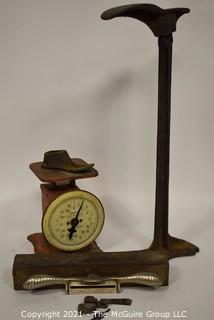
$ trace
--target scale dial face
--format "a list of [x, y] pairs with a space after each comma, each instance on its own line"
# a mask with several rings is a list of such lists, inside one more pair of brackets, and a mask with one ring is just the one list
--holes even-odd
[[78, 250], [88, 245], [97, 238], [102, 229], [104, 221], [104, 210], [100, 200], [92, 194], [85, 191], [79, 190], [77, 191], [67, 192], [57, 198], [49, 205], [44, 214], [42, 224], [43, 233], [49, 243], [57, 249], [65, 251], [73, 251]]

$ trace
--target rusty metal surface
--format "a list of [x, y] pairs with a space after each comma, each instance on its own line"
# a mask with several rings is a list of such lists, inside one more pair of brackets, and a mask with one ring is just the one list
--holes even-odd
[[58, 251], [58, 250], [49, 244], [42, 233], [33, 233], [35, 234], [31, 234], [26, 238], [32, 243], [34, 250], [34, 252], [37, 253], [49, 254], [50, 253], [57, 253]]
[[[63, 171], [64, 170], [47, 169], [43, 168], [43, 162], [36, 162], [31, 164], [30, 163], [30, 168], [37, 177], [43, 182], [51, 183], [60, 182], [68, 182], [71, 180], [82, 179], [87, 178], [94, 177], [98, 176], [98, 171], [94, 168], [89, 168], [88, 171], [84, 172], [79, 172], [79, 173]], [[87, 163], [83, 160], [78, 158], [73, 158], [72, 160], [78, 165], [86, 164]]]
[[187, 8], [181, 8], [163, 9], [153, 4], [130, 4], [126, 5], [115, 7], [105, 11], [101, 16], [102, 19], [107, 20], [117, 17], [130, 17], [134, 18], [143, 22], [151, 29], [155, 36], [159, 37], [164, 36], [176, 31], [176, 24], [178, 19], [183, 15], [191, 11]]
[[13, 269], [14, 287], [17, 290], [23, 290], [23, 283], [31, 276], [38, 274], [47, 274], [59, 277], [83, 277], [91, 274], [95, 274], [101, 277], [115, 276], [124, 277], [143, 272], [156, 274], [163, 281], [163, 285], [168, 285], [169, 268], [168, 257], [165, 253], [161, 253], [157, 251], [147, 250], [138, 250], [140, 251], [118, 252], [102, 252], [74, 253], [28, 254], [16, 255], [14, 261]]
[[53, 185], [47, 184], [42, 184], [40, 185], [42, 198], [42, 206], [43, 214], [51, 202], [61, 195], [67, 192], [79, 190], [80, 189], [76, 186], [75, 181], [71, 181], [69, 184], [63, 185], [65, 184], [61, 185], [51, 184]]
[[[52, 253], [61, 253], [63, 252], [59, 250], [54, 247], [50, 244], [49, 243], [44, 236], [43, 233], [35, 233], [28, 236], [27, 239], [32, 243], [34, 250], [35, 253], [47, 254]], [[102, 252], [102, 251], [98, 246], [94, 240], [93, 242], [86, 247], [78, 251], [79, 253], [92, 252]], [[72, 252], [68, 252], [66, 253], [70, 253]]]
[[134, 18], [143, 22], [147, 25], [158, 38], [159, 54], [158, 96], [158, 111], [157, 146], [156, 177], [155, 219], [154, 234], [154, 238], [150, 249], [158, 250], [161, 252], [166, 252], [170, 258], [193, 255], [199, 251], [198, 247], [186, 241], [170, 236], [168, 232], [168, 214], [169, 192], [169, 170], [170, 148], [170, 125], [171, 103], [171, 85], [172, 63], [172, 50], [173, 38], [172, 33], [176, 31], [176, 22], [183, 14], [191, 12], [188, 8], [181, 8], [163, 9], [155, 5], [149, 4], [131, 4], [110, 9], [104, 12], [101, 16], [102, 19], [107, 20], [117, 17], [129, 17]]

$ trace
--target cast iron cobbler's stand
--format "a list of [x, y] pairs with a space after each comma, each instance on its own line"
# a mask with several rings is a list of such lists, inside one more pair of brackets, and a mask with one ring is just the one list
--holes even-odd
[[[176, 29], [176, 23], [180, 16], [190, 11], [186, 8], [162, 9], [154, 5], [148, 4], [138, 4], [136, 5], [127, 5], [114, 8], [106, 11], [102, 14], [102, 18], [106, 20], [122, 16], [133, 17], [145, 23], [158, 38], [159, 48], [159, 75], [158, 98], [158, 119], [157, 152], [156, 191], [155, 216], [154, 239], [150, 248], [143, 250], [123, 252], [104, 252], [95, 245], [86, 247], [85, 249], [77, 252], [65, 252], [57, 250], [46, 243], [42, 233], [31, 235], [27, 238], [33, 243], [35, 252], [34, 254], [16, 254], [13, 267], [14, 288], [17, 290], [23, 290], [26, 282], [29, 278], [43, 274], [49, 277], [83, 277], [86, 279], [93, 274], [97, 276], [99, 281], [107, 277], [129, 277], [132, 275], [146, 273], [152, 273], [158, 276], [162, 285], [168, 285], [169, 265], [170, 258], [192, 255], [199, 251], [198, 247], [184, 240], [178, 239], [170, 236], [168, 232], [169, 165], [170, 125], [171, 81], [172, 47], [173, 38], [172, 34]], [[55, 178], [50, 172], [50, 176], [45, 178], [40, 176], [40, 163], [31, 164], [31, 168], [38, 177], [47, 184], [41, 186], [43, 198], [43, 208], [44, 212], [50, 201], [54, 199], [62, 193], [68, 191], [67, 188], [71, 191], [77, 188], [75, 180], [81, 178], [80, 176], [72, 175], [65, 177], [65, 173], [59, 172]], [[67, 180], [68, 186], [61, 185], [59, 191], [55, 186], [57, 178], [61, 182]], [[90, 176], [95, 176], [98, 174], [95, 170]]]
[[108, 10], [103, 13], [101, 17], [105, 20], [123, 16], [137, 19], [145, 23], [152, 31], [158, 39], [159, 51], [159, 67], [158, 90], [158, 122], [157, 147], [156, 189], [155, 214], [154, 240], [150, 248], [161, 251], [167, 251], [170, 258], [192, 255], [199, 251], [199, 248], [189, 242], [170, 236], [168, 232], [168, 215], [169, 181], [169, 165], [170, 143], [170, 120], [171, 98], [171, 80], [172, 58], [172, 48], [173, 38], [172, 33], [176, 31], [176, 24], [178, 19], [184, 14], [189, 13], [190, 9], [184, 8], [162, 9], [155, 5], [149, 4], [132, 4], [116, 7]]

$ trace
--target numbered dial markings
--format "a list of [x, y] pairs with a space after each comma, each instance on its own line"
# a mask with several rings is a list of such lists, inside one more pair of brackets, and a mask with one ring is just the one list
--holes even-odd
[[97, 238], [102, 229], [104, 221], [104, 210], [100, 201], [91, 193], [84, 191], [73, 191], [61, 195], [50, 204], [45, 213], [43, 218], [42, 225], [43, 232], [46, 238], [51, 245], [61, 250], [68, 251], [78, 250], [88, 245]]

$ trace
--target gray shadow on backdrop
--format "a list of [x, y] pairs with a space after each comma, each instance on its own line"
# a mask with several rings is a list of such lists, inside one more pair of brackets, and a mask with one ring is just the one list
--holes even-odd
[[[197, 215], [197, 220], [194, 220], [194, 223], [185, 227], [187, 228], [182, 232], [182, 236], [190, 240], [190, 241], [195, 239], [195, 237], [206, 232], [211, 228], [213, 227], [214, 223], [214, 208], [212, 208], [205, 214], [203, 213], [200, 218]], [[184, 217], [185, 217], [184, 213], [183, 216]]]
[[[106, 209], [106, 219], [108, 220], [106, 224], [106, 231], [104, 225], [104, 232], [100, 236], [101, 243], [107, 240], [108, 246], [110, 248], [115, 246], [115, 244], [122, 244], [125, 239], [131, 239], [135, 242], [138, 249], [143, 249], [144, 245], [149, 240], [143, 234], [143, 228], [142, 231], [135, 227], [139, 225], [138, 219], [140, 218], [141, 214], [137, 214], [134, 212], [127, 209], [122, 203], [123, 202], [118, 200], [112, 197], [103, 197], [102, 202]], [[126, 251], [126, 248], [123, 248], [123, 251]], [[135, 247], [131, 250], [137, 250]], [[109, 237], [107, 232], [110, 232]], [[108, 231], [107, 228], [111, 229]]]

